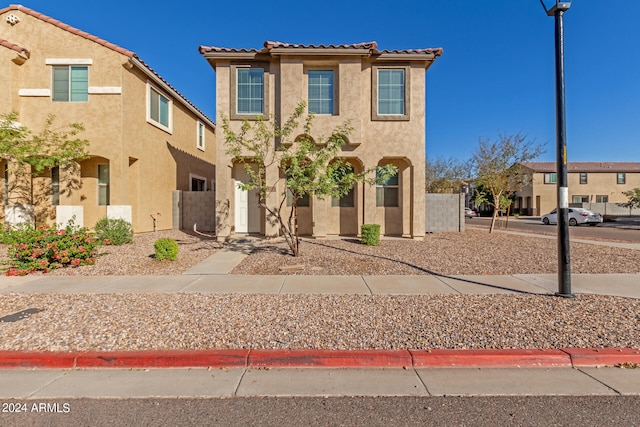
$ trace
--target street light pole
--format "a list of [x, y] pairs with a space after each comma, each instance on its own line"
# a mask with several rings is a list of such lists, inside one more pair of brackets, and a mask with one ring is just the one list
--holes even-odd
[[563, 1], [557, 0], [555, 5], [551, 9], [547, 9], [542, 0], [540, 0], [548, 15], [554, 16], [555, 24], [555, 63], [556, 85], [556, 148], [557, 198], [558, 274], [558, 291], [555, 296], [570, 298], [575, 296], [571, 290], [570, 248], [569, 237], [569, 201], [567, 165], [566, 124], [565, 100], [564, 63], [564, 39], [563, 16], [571, 5], [571, 1]]

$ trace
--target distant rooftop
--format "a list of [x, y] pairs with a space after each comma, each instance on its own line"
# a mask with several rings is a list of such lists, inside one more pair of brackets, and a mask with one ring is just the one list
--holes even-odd
[[[567, 167], [568, 172], [586, 172], [599, 173], [606, 172], [640, 172], [640, 162], [568, 162]], [[537, 172], [556, 172], [556, 162], [524, 162], [523, 165]]]

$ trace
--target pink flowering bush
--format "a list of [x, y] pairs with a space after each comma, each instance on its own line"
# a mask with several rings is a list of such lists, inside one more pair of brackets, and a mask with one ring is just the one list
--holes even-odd
[[89, 233], [87, 229], [78, 227], [72, 223], [63, 229], [58, 229], [54, 226], [42, 225], [36, 228], [30, 227], [25, 227], [11, 244], [8, 253], [10, 262], [6, 275], [11, 276], [28, 274], [37, 271], [46, 272], [53, 269], [69, 266], [73, 267], [94, 264], [96, 248], [99, 243], [96, 238]]

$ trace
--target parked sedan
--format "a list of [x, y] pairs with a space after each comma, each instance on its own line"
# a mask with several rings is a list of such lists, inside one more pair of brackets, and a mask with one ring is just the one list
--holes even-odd
[[[569, 226], [575, 226], [581, 224], [587, 224], [591, 226], [595, 226], [603, 222], [602, 216], [598, 213], [582, 208], [569, 208]], [[542, 216], [541, 220], [545, 225], [552, 224], [557, 224], [557, 209], [555, 209], [547, 214]]]
[[470, 218], [477, 217], [478, 216], [477, 212], [469, 208], [465, 208], [465, 216], [466, 218]]

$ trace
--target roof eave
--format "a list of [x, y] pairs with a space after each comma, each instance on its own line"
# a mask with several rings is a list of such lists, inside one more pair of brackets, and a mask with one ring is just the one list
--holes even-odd
[[137, 67], [139, 69], [149, 78], [166, 92], [170, 94], [174, 99], [178, 99], [189, 110], [200, 119], [215, 130], [216, 126], [214, 122], [207, 117], [173, 88], [166, 83], [161, 79], [141, 61], [135, 56], [129, 59], [130, 63]]

